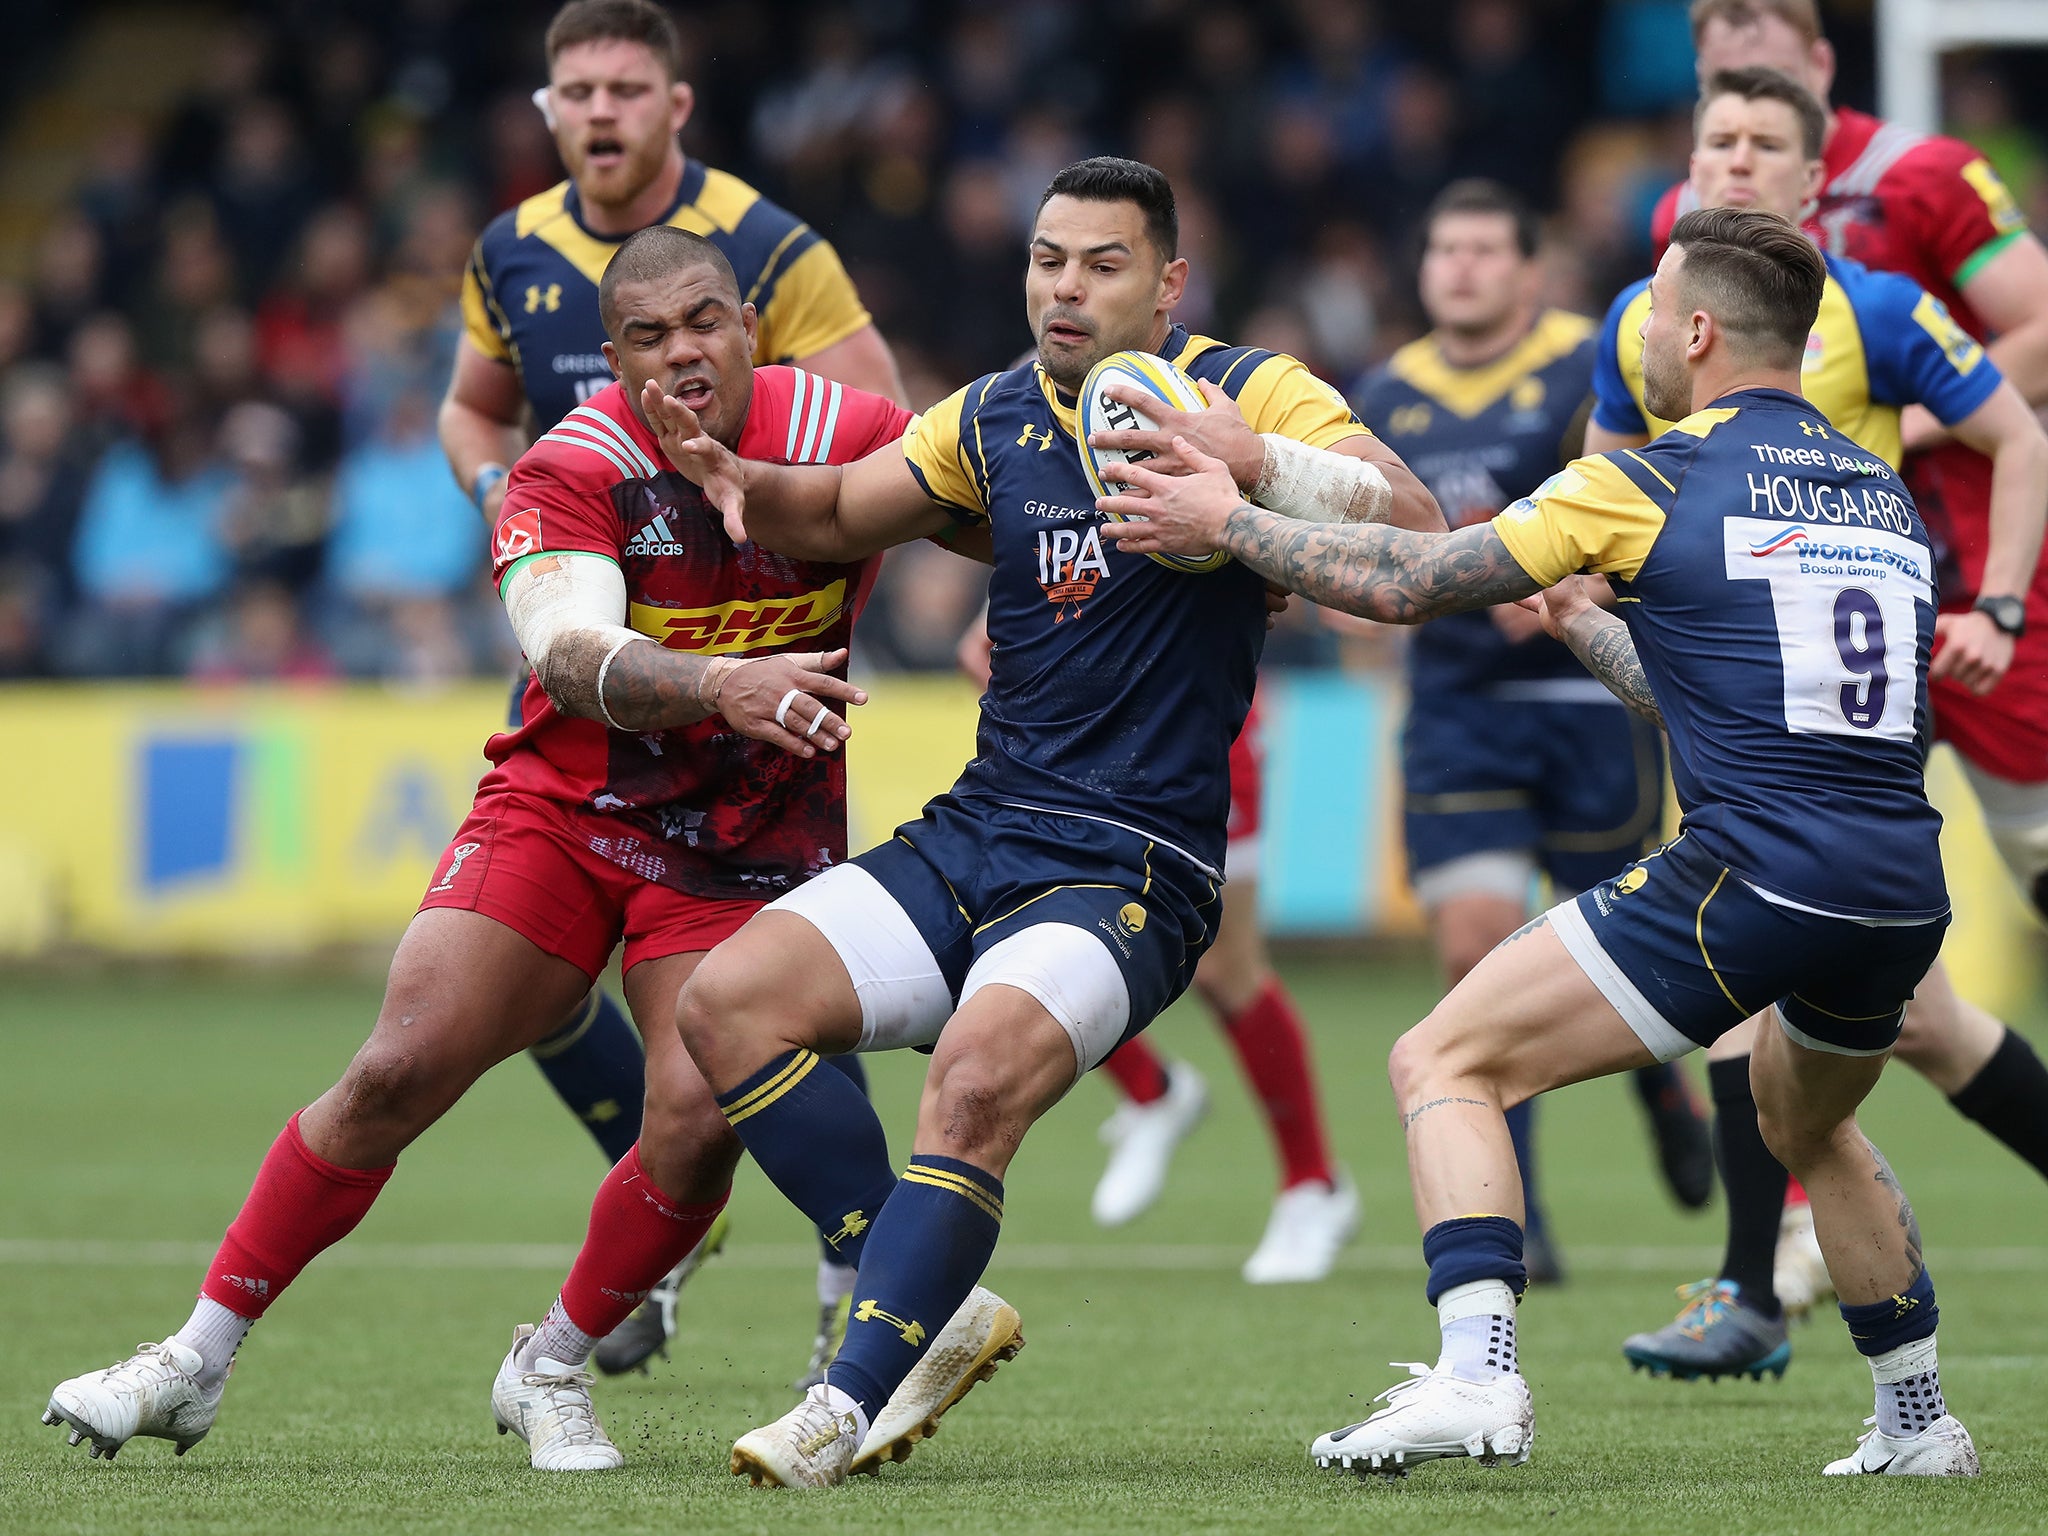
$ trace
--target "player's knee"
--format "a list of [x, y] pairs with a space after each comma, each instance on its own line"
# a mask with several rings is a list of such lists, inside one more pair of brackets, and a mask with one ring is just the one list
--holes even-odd
[[1441, 1044], [1431, 1027], [1431, 1020], [1426, 1020], [1407, 1030], [1395, 1043], [1388, 1058], [1388, 1073], [1397, 1107], [1405, 1107], [1411, 1097], [1423, 1089], [1437, 1070], [1442, 1057]]
[[918, 1142], [941, 1154], [985, 1167], [1005, 1165], [1020, 1143], [1031, 1118], [1015, 1102], [1010, 1083], [996, 1065], [967, 1054], [948, 1063], [929, 1100]]
[[770, 978], [743, 952], [732, 956], [715, 949], [694, 971], [679, 993], [677, 1004], [677, 1027], [687, 1051], [708, 1079], [716, 1083], [726, 1062], [735, 1055], [758, 1055], [761, 1040], [774, 1032], [777, 1015]]
[[658, 1186], [673, 1199], [690, 1204], [714, 1201], [729, 1185], [743, 1148], [712, 1097], [702, 1090], [686, 1095], [665, 1091], [650, 1082], [639, 1143], [642, 1162]]
[[1758, 1128], [1767, 1150], [1794, 1176], [1802, 1176], [1822, 1159], [1847, 1122], [1816, 1115], [1810, 1107], [1794, 1102], [1790, 1096], [1781, 1093], [1766, 1092], [1756, 1095]]
[[345, 1073], [335, 1100], [340, 1124], [355, 1127], [404, 1127], [416, 1131], [423, 1128], [453, 1095], [445, 1073], [417, 1052], [375, 1038], [361, 1049]]

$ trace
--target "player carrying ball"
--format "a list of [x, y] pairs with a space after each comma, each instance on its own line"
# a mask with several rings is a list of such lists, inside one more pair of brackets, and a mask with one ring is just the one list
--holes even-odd
[[[682, 401], [652, 403], [669, 455], [762, 545], [802, 559], [848, 560], [962, 524], [994, 540], [989, 625], [995, 648], [975, 757], [955, 786], [885, 844], [779, 900], [709, 959], [679, 1004], [681, 1034], [759, 1167], [815, 1222], [841, 1221], [862, 1250], [851, 1325], [825, 1380], [788, 1414], [738, 1441], [732, 1467], [760, 1482], [827, 1487], [909, 1448], [926, 1426], [901, 1422], [889, 1402], [915, 1370], [944, 1370], [965, 1388], [1019, 1340], [1000, 1312], [956, 1353], [941, 1328], [975, 1289], [1001, 1231], [1004, 1173], [1031, 1124], [1122, 1040], [1141, 1030], [1184, 989], [1216, 926], [1229, 799], [1228, 752], [1249, 707], [1266, 620], [1266, 582], [1239, 563], [1157, 561], [1116, 550], [1079, 459], [1074, 395], [1097, 360], [1138, 347], [1174, 362], [1204, 384], [1203, 434], [1245, 487], [1279, 504], [1442, 525], [1433, 500], [1332, 392], [1291, 358], [1193, 336], [1171, 321], [1186, 281], [1170, 184], [1151, 166], [1100, 158], [1065, 168], [1046, 189], [1028, 249], [1026, 295], [1037, 360], [979, 380], [927, 411], [905, 439], [841, 471], [745, 463], [701, 434]], [[822, 1053], [934, 1046], [910, 1163], [897, 1177], [872, 1108], [840, 1075], [819, 1068]]]
[[[1666, 728], [1684, 820], [1676, 840], [1505, 940], [1395, 1047], [1390, 1063], [1443, 1346], [1435, 1368], [1416, 1363], [1375, 1415], [1316, 1440], [1318, 1464], [1394, 1475], [1441, 1456], [1524, 1462], [1534, 1435], [1533, 1402], [1518, 1367], [1515, 1306], [1525, 1283], [1519, 1183], [1502, 1109], [1538, 1091], [1684, 1055], [1767, 1008], [1751, 1068], [1765, 1142], [1806, 1185], [1844, 1319], [1876, 1382], [1876, 1428], [1827, 1473], [1973, 1475], [1975, 1446], [1942, 1401], [1936, 1358], [1937, 1307], [1914, 1215], [1894, 1174], [1854, 1119], [1898, 1035], [1906, 1001], [1937, 954], [1949, 917], [1935, 813], [1924, 796], [1928, 672], [1935, 613], [1933, 548], [1896, 471], [1836, 430], [1799, 394], [1800, 368], [1828, 274], [1818, 251], [1787, 221], [1762, 211], [1714, 208], [1682, 218], [1652, 285], [1643, 359], [1648, 410], [1678, 424], [1643, 450], [1579, 459], [1492, 521], [1435, 538], [1391, 529], [1311, 529], [1243, 504], [1220, 464], [1178, 480], [1135, 465], [1119, 473], [1151, 498], [1109, 498], [1103, 509], [1150, 518], [1106, 530], [1127, 548], [1193, 557], [1220, 548], [1311, 599], [1382, 621], [1410, 622], [1544, 593], [1544, 620], [1618, 696]], [[1623, 600], [1617, 617], [1593, 604], [1577, 572], [1606, 574]]]
[[180, 1330], [118, 1365], [59, 1384], [43, 1417], [109, 1458], [135, 1435], [169, 1438], [185, 1452], [212, 1428], [230, 1365], [246, 1334], [313, 1258], [354, 1230], [391, 1176], [396, 1158], [488, 1069], [554, 1029], [624, 941], [625, 990], [649, 1050], [643, 1134], [598, 1189], [585, 1248], [537, 1338], [524, 1329], [491, 1394], [500, 1426], [519, 1433], [539, 1468], [599, 1468], [620, 1463], [590, 1411], [587, 1355], [700, 1241], [724, 1206], [741, 1147], [670, 1026], [679, 989], [706, 952], [774, 897], [845, 857], [843, 707], [865, 696], [836, 674], [874, 562], [791, 559], [733, 545], [694, 487], [669, 470], [636, 404], [641, 385], [688, 402], [717, 441], [770, 460], [820, 463], [851, 460], [897, 438], [911, 418], [891, 401], [855, 390], [835, 391], [832, 415], [799, 409], [820, 382], [797, 368], [751, 366], [756, 318], [717, 247], [683, 230], [656, 226], [623, 243], [599, 289], [607, 360], [622, 382], [596, 394], [574, 428], [550, 432], [514, 466], [499, 519], [494, 560], [508, 612], [532, 668], [521, 726], [488, 742], [489, 770], [396, 953], [376, 1027], [338, 1082], [286, 1124], [205, 1276], [195, 1312]]

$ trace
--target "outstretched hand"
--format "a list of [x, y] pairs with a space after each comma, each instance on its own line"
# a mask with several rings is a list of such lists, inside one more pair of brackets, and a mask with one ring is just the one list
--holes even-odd
[[1100, 533], [1133, 553], [1202, 557], [1223, 548], [1227, 519], [1243, 500], [1229, 468], [1221, 460], [1208, 456], [1182, 435], [1173, 437], [1171, 447], [1188, 472], [1168, 475], [1143, 464], [1103, 465], [1103, 477], [1129, 487], [1125, 492], [1097, 499], [1097, 510], [1128, 521], [1112, 521], [1101, 526]]
[[774, 745], [795, 756], [808, 758], [837, 749], [851, 734], [851, 727], [824, 702], [829, 699], [852, 705], [866, 703], [866, 692], [831, 673], [846, 665], [848, 651], [841, 649], [825, 653], [788, 653], [745, 661], [735, 666], [717, 687], [717, 711], [739, 733]]
[[652, 378], [642, 386], [641, 401], [643, 413], [670, 464], [703, 492], [707, 500], [721, 513], [727, 535], [736, 544], [747, 542], [743, 464], [729, 449], [705, 432], [696, 416], [680, 399], [664, 392]]

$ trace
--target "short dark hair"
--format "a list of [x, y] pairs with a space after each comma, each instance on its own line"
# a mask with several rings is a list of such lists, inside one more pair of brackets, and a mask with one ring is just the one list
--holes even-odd
[[695, 266], [711, 266], [731, 291], [736, 310], [742, 299], [734, 270], [726, 256], [712, 241], [694, 233], [664, 223], [639, 230], [622, 242], [610, 259], [601, 277], [598, 296], [601, 320], [608, 336], [617, 341], [614, 331], [616, 291], [621, 284], [649, 280]]
[[1524, 258], [1533, 257], [1538, 249], [1539, 229], [1535, 214], [1525, 199], [1505, 185], [1491, 179], [1474, 177], [1457, 180], [1445, 187], [1428, 207], [1423, 222], [1425, 241], [1433, 231], [1439, 217], [1455, 214], [1488, 214], [1504, 216], [1512, 220], [1517, 248]]
[[672, 81], [681, 75], [681, 40], [673, 19], [665, 8], [648, 0], [570, 0], [555, 15], [545, 33], [545, 56], [550, 67], [567, 48], [598, 41], [622, 40], [645, 46], [664, 67]]
[[1707, 79], [1694, 110], [1694, 134], [1697, 139], [1700, 124], [1709, 106], [1723, 96], [1734, 95], [1746, 101], [1773, 100], [1790, 106], [1800, 122], [1802, 152], [1807, 160], [1821, 159], [1826, 135], [1826, 112], [1819, 100], [1806, 87], [1782, 72], [1762, 65], [1716, 71]]
[[1760, 209], [1720, 208], [1695, 210], [1678, 219], [1669, 241], [1685, 255], [1679, 283], [1688, 308], [1706, 310], [1737, 345], [1755, 349], [1775, 364], [1797, 369], [1803, 360], [1808, 336], [1817, 317], [1828, 272], [1818, 248], [1789, 221]]
[[1693, 41], [1697, 47], [1709, 22], [1719, 20], [1735, 28], [1748, 28], [1767, 18], [1778, 19], [1795, 29], [1809, 45], [1823, 36], [1817, 0], [1692, 0], [1689, 17]]
[[1147, 237], [1167, 261], [1177, 256], [1178, 222], [1174, 194], [1170, 181], [1161, 171], [1144, 163], [1116, 157], [1100, 156], [1079, 161], [1058, 172], [1047, 186], [1038, 203], [1039, 212], [1054, 196], [1067, 196], [1086, 201], [1135, 203], [1144, 214]]

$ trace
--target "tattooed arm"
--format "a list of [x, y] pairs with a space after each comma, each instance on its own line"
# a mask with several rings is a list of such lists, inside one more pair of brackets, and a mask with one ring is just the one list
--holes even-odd
[[1387, 623], [1407, 624], [1529, 597], [1543, 588], [1516, 561], [1489, 523], [1446, 534], [1415, 532], [1387, 525], [1310, 522], [1243, 503], [1227, 469], [1176, 442], [1197, 473], [1171, 477], [1134, 464], [1109, 471], [1145, 494], [1103, 498], [1098, 509], [1137, 521], [1109, 522], [1100, 531], [1133, 552], [1201, 555], [1220, 548], [1275, 583], [1329, 608]]
[[1546, 631], [1569, 647], [1587, 669], [1627, 707], [1662, 728], [1664, 721], [1632, 639], [1624, 622], [1592, 601], [1585, 578], [1574, 575], [1546, 590], [1535, 607]]

